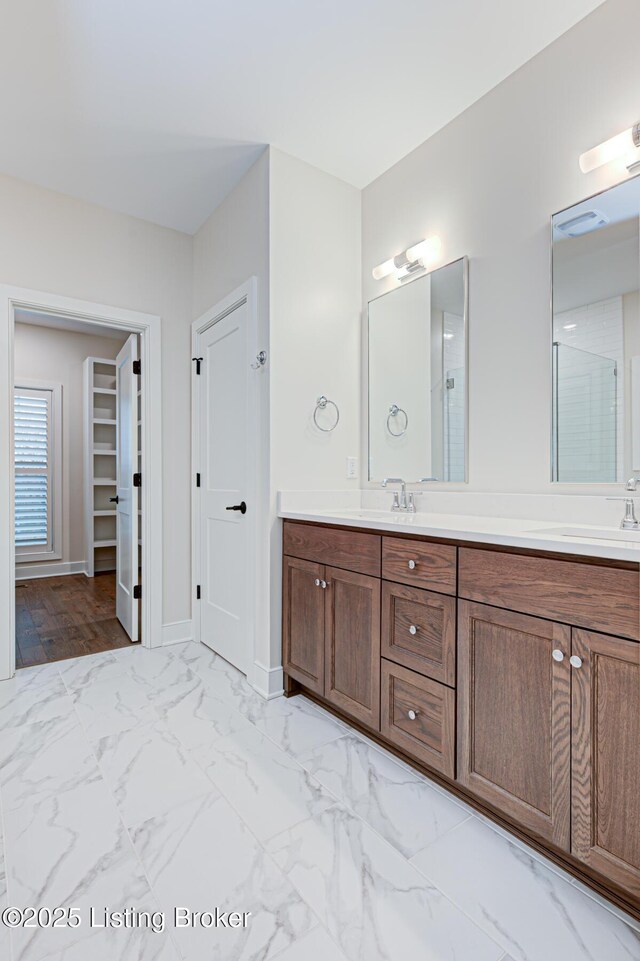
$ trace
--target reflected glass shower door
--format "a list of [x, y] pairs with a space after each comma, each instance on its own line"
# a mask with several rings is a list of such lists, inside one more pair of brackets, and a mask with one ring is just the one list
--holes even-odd
[[555, 342], [553, 349], [553, 481], [580, 483], [610, 483], [617, 481], [617, 366], [615, 360]]

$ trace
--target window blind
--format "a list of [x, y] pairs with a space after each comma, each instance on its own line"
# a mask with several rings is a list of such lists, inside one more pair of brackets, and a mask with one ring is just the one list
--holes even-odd
[[52, 390], [16, 388], [14, 396], [15, 506], [15, 541], [17, 549], [35, 546], [45, 550], [52, 550], [51, 509], [52, 487], [52, 455], [51, 426]]

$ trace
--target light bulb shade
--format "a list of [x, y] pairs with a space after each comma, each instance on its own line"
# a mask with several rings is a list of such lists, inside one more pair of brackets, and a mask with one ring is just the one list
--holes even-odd
[[396, 268], [394, 258], [387, 261], [374, 267], [372, 271], [372, 275], [375, 280], [380, 280], [394, 272]]
[[406, 257], [409, 262], [421, 261], [425, 265], [433, 262], [438, 259], [441, 249], [441, 242], [439, 237], [433, 236], [411, 247], [406, 250]]
[[603, 165], [623, 156], [633, 153], [640, 145], [640, 123], [632, 127], [597, 146], [581, 155], [579, 161], [582, 173], [588, 173]]

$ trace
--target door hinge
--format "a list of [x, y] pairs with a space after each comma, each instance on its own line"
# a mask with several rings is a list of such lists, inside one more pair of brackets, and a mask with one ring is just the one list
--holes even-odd
[[141, 474], [141, 473], [134, 473], [133, 478], [133, 486], [140, 489], [142, 481]]
[[196, 590], [196, 599], [199, 600], [201, 599], [201, 586], [199, 585], [197, 585]]
[[200, 473], [196, 473], [196, 487], [198, 487], [198, 489], [201, 485], [201, 477]]
[[142, 586], [140, 584], [133, 586], [133, 598], [136, 599], [140, 599], [142, 596]]
[[200, 375], [201, 373], [201, 364], [204, 358], [200, 357], [194, 357], [193, 356], [192, 361], [196, 363], [196, 375]]
[[446, 379], [446, 389], [454, 389], [455, 387], [455, 379], [452, 377]]
[[134, 375], [141, 375], [141, 360], [134, 360], [132, 366]]

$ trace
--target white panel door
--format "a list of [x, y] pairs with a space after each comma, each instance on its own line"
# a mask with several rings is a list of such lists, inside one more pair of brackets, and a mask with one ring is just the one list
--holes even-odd
[[137, 469], [137, 389], [138, 377], [133, 371], [133, 364], [138, 358], [138, 343], [136, 335], [131, 335], [117, 357], [117, 403], [116, 508], [116, 615], [132, 641], [138, 641], [138, 600], [133, 597], [134, 588], [138, 583], [138, 488], [134, 486], [133, 476]]
[[199, 335], [199, 353], [203, 359], [198, 385], [199, 427], [200, 442], [199, 461], [201, 478], [200, 499], [201, 640], [244, 673], [248, 670], [252, 624], [250, 618], [250, 536], [255, 515], [255, 505], [245, 503], [249, 487], [248, 458], [250, 422], [249, 417], [248, 308], [245, 301]]

